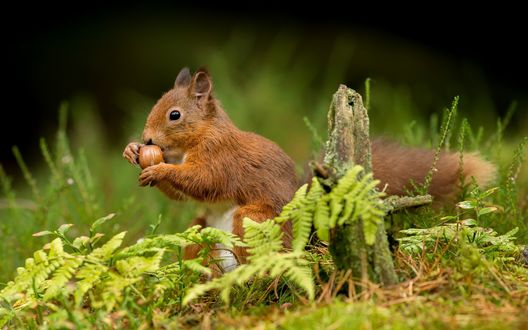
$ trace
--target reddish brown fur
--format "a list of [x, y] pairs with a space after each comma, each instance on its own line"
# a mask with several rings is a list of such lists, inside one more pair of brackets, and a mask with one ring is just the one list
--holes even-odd
[[[384, 189], [390, 195], [404, 195], [406, 190], [413, 190], [411, 180], [416, 184], [422, 184], [432, 165], [434, 154], [433, 150], [403, 147], [393, 142], [380, 139], [372, 142], [372, 164], [374, 177], [381, 181], [379, 189]], [[460, 170], [460, 154], [442, 152], [436, 166], [428, 192], [438, 201], [453, 199], [460, 186], [460, 174], [466, 183], [472, 176], [480, 186], [486, 186], [495, 176], [495, 166], [473, 153], [465, 153], [463, 157], [463, 168]]]
[[[187, 196], [196, 200], [210, 203], [223, 202], [232, 202], [240, 206], [233, 219], [233, 232], [243, 237], [242, 221], [245, 216], [257, 221], [263, 221], [279, 214], [282, 208], [292, 197], [298, 186], [294, 162], [274, 143], [256, 134], [239, 130], [231, 121], [218, 102], [212, 95], [212, 85], [209, 75], [204, 71], [198, 71], [191, 79], [179, 78], [187, 73], [182, 70], [173, 89], [167, 92], [155, 105], [148, 117], [143, 134], [144, 142], [158, 145], [162, 148], [165, 159], [185, 157], [181, 164], [163, 163], [145, 168], [139, 178], [141, 185], [156, 184], [169, 198], [178, 199]], [[174, 110], [180, 111], [181, 119], [174, 121], [169, 120], [169, 113]], [[134, 163], [134, 152], [126, 149], [125, 156]], [[237, 249], [239, 256], [243, 261], [246, 255], [244, 250]]]

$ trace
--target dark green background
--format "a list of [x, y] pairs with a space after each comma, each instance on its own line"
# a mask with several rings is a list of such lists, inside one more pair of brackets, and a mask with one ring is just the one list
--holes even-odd
[[[373, 131], [378, 134], [398, 135], [404, 124], [412, 120], [423, 121], [449, 104], [455, 95], [461, 95], [461, 110], [471, 123], [493, 128], [497, 115], [503, 115], [511, 102], [517, 99], [518, 108], [507, 135], [526, 134], [528, 102], [526, 76], [527, 70], [522, 21], [519, 10], [509, 7], [505, 13], [495, 8], [480, 8], [479, 14], [444, 4], [440, 7], [422, 8], [354, 8], [348, 9], [302, 6], [290, 8], [230, 8], [226, 6], [182, 7], [165, 1], [149, 5], [129, 4], [121, 5], [84, 4], [65, 13], [46, 4], [39, 8], [31, 6], [4, 13], [3, 27], [5, 64], [3, 109], [0, 160], [13, 174], [14, 164], [10, 148], [16, 143], [30, 160], [38, 156], [38, 137], [51, 135], [56, 130], [58, 105], [63, 99], [82, 105], [95, 115], [101, 126], [84, 128], [85, 137], [100, 134], [117, 153], [127, 140], [137, 135], [150, 106], [172, 83], [181, 66], [209, 66], [221, 99], [237, 124], [245, 129], [254, 130], [277, 141], [298, 161], [307, 159], [307, 143], [294, 144], [307, 139], [301, 117], [306, 116], [324, 130], [324, 108], [340, 82], [363, 92], [363, 82], [368, 77], [373, 78]], [[74, 121], [81, 107], [72, 107]]]

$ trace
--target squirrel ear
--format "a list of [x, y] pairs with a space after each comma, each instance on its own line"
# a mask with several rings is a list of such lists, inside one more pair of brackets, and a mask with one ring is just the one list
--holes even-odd
[[179, 73], [175, 81], [174, 87], [188, 87], [191, 82], [191, 75], [189, 69], [186, 67], [184, 67]]
[[191, 88], [191, 94], [199, 98], [205, 97], [207, 100], [212, 91], [212, 82], [210, 77], [208, 73], [205, 69], [201, 69], [193, 76], [193, 82]]

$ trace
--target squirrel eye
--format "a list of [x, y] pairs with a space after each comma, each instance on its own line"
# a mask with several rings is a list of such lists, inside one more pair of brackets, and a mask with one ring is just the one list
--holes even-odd
[[177, 120], [181, 117], [181, 113], [179, 111], [175, 110], [173, 111], [171, 111], [169, 116], [170, 120]]

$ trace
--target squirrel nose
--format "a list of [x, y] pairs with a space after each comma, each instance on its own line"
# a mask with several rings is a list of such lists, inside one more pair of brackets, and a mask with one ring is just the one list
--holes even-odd
[[145, 141], [145, 144], [148, 145], [153, 145], [153, 143], [152, 139], [148, 139], [148, 141]]

